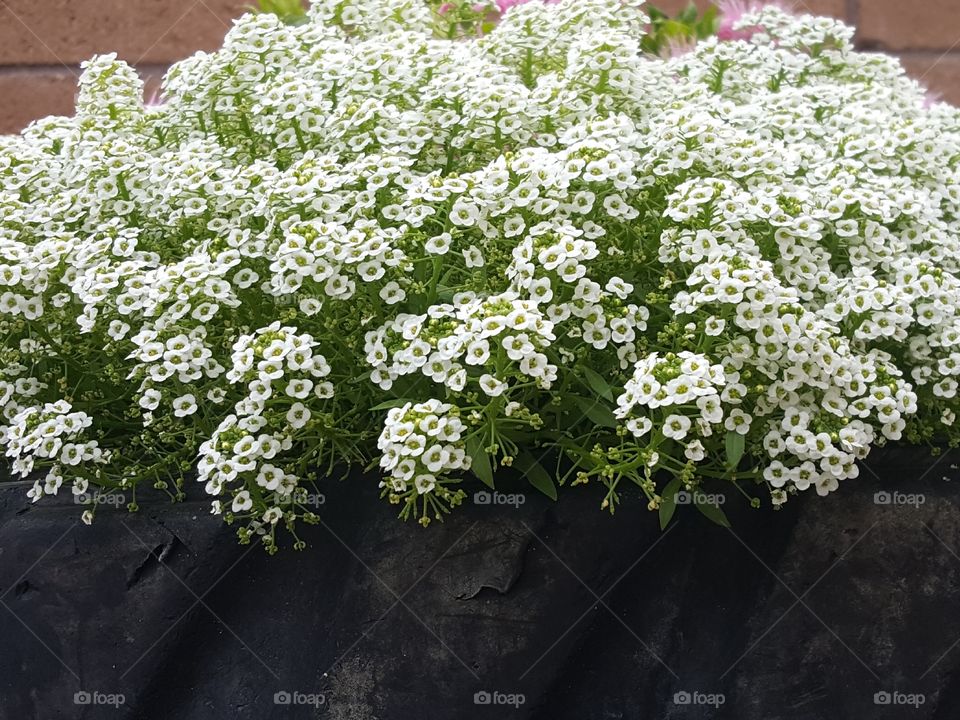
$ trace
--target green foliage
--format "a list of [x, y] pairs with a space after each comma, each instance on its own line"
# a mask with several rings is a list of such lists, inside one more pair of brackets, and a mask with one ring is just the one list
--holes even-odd
[[306, 12], [303, 0], [258, 0], [257, 6], [251, 9], [259, 13], [268, 13], [277, 15], [284, 23], [295, 25], [300, 24], [306, 21]]
[[646, 9], [651, 21], [651, 31], [642, 39], [641, 48], [652, 54], [659, 55], [673, 47], [685, 47], [700, 39], [704, 39], [715, 34], [719, 25], [719, 15], [717, 7], [710, 5], [701, 15], [695, 3], [691, 2], [674, 17], [652, 5], [648, 5]]
[[857, 461], [888, 440], [929, 443], [958, 434], [960, 359], [960, 128], [955, 109], [924, 107], [922, 92], [890, 61], [854, 50], [851, 28], [768, 8], [747, 19], [769, 42], [701, 42], [683, 54], [678, 45], [712, 32], [717, 15], [686, 10], [674, 18], [618, 0], [524, 2], [501, 13], [489, 5], [430, 5], [420, 0], [323, 0], [305, 12], [298, 2], [266, 0], [230, 30], [221, 49], [179, 62], [164, 79], [164, 103], [145, 106], [137, 71], [111, 55], [85, 63], [75, 117], [39, 121], [18, 137], [0, 138], [0, 445], [16, 475], [34, 480], [29, 496], [90, 495], [137, 509], [136, 487], [155, 487], [181, 500], [188, 485], [202, 485], [216, 513], [273, 552], [276, 532], [320, 520], [309, 490], [351, 464], [365, 468], [401, 518], [438, 521], [469, 497], [464, 482], [488, 485], [514, 473], [551, 499], [560, 487], [592, 485], [602, 510], [639, 497], [665, 528], [681, 504], [724, 526], [727, 493], [780, 506], [802, 491], [826, 495], [858, 475]]

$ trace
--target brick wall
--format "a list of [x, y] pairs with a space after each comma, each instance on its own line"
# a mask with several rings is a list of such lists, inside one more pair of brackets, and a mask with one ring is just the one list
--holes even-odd
[[80, 62], [97, 53], [114, 52], [138, 68], [147, 81], [147, 93], [153, 93], [168, 64], [199, 50], [213, 50], [219, 46], [233, 18], [243, 13], [253, 0], [0, 0], [0, 132], [16, 132], [33, 119], [49, 114], [71, 114]]
[[[233, 18], [242, 13], [253, 0], [0, 0], [0, 133], [18, 131], [31, 120], [47, 114], [69, 114], [72, 108], [79, 63], [93, 54], [113, 51], [139, 68], [147, 80], [148, 94], [154, 89], [168, 64], [196, 51], [216, 49]], [[858, 26], [858, 43], [865, 49], [898, 52], [910, 72], [949, 101], [960, 104], [960, 2], [956, 0], [917, 0], [906, 5], [902, 0], [802, 0], [796, 3], [797, 9], [843, 18]], [[672, 10], [685, 4], [687, 0], [661, 0], [654, 4]]]

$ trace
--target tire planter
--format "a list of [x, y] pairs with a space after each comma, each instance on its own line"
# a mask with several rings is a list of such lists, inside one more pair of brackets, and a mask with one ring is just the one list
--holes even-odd
[[733, 530], [721, 529], [687, 507], [664, 534], [640, 500], [624, 502], [613, 519], [598, 511], [595, 491], [567, 492], [558, 504], [532, 494], [516, 505], [466, 504], [447, 520], [426, 530], [396, 521], [393, 507], [377, 501], [376, 478], [358, 476], [327, 486], [321, 526], [304, 529], [308, 550], [267, 556], [257, 547], [242, 547], [202, 498], [175, 505], [140, 498], [140, 513], [100, 512], [92, 528], [79, 524], [77, 506], [60, 501], [29, 505], [19, 485], [0, 490], [0, 718], [134, 718], [138, 720], [321, 717], [341, 720], [515, 718], [553, 720], [716, 718], [735, 720], [899, 718], [960, 718], [960, 477], [950, 453], [933, 459], [924, 450], [893, 448], [877, 452], [859, 479], [828, 499], [792, 500], [783, 511], [755, 510], [731, 498], [725, 507]]

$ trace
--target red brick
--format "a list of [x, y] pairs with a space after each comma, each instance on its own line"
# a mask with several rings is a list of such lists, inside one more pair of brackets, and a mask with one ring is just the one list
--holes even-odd
[[34, 119], [51, 114], [67, 114], [71, 112], [76, 89], [76, 76], [64, 67], [59, 69], [3, 71], [0, 75], [0, 97], [5, 98], [0, 110], [0, 133], [12, 133], [17, 132]]
[[[76, 92], [77, 76], [71, 68], [0, 68], [0, 96], [4, 100], [0, 107], [0, 134], [17, 133], [33, 120], [49, 115], [73, 115]], [[150, 96], [159, 85], [161, 74], [156, 68], [142, 74], [146, 80], [146, 96]]]
[[960, 53], [954, 53], [943, 55], [932, 53], [905, 53], [902, 57], [903, 64], [911, 76], [917, 79], [925, 86], [932, 91], [940, 94], [943, 100], [954, 105], [960, 106]]
[[169, 63], [200, 50], [212, 50], [219, 46], [231, 20], [243, 13], [251, 0], [0, 0], [0, 65], [47, 64], [74, 65], [96, 53], [115, 52], [131, 63]]
[[960, 16], [957, 11], [957, 0], [924, 0], [907, 4], [899, 0], [859, 0], [859, 41], [876, 48], [895, 50], [912, 49], [948, 49], [960, 44]]

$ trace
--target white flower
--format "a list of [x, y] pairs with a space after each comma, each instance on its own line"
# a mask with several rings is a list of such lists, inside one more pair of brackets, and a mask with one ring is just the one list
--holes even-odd
[[645, 417], [627, 419], [626, 426], [633, 435], [638, 438], [642, 437], [648, 433], [653, 427], [653, 422], [646, 417]]
[[665, 418], [662, 431], [665, 437], [677, 440], [682, 440], [687, 434], [691, 426], [691, 420], [685, 416], [675, 414], [671, 414]]
[[477, 268], [482, 268], [485, 264], [482, 252], [477, 246], [472, 245], [462, 251], [466, 268], [472, 269]]
[[285, 392], [288, 396], [299, 399], [307, 398], [313, 388], [313, 384], [312, 380], [305, 378], [300, 379], [291, 379], [285, 388]]
[[172, 404], [175, 417], [185, 417], [194, 414], [198, 408], [195, 397], [191, 392], [173, 399]]
[[144, 392], [139, 401], [139, 405], [146, 410], [155, 410], [158, 406], [162, 396], [160, 392], [152, 388], [144, 391]]
[[443, 233], [429, 239], [424, 246], [426, 251], [432, 254], [439, 255], [446, 254], [449, 250], [452, 239], [449, 233]]
[[426, 494], [434, 490], [436, 483], [436, 478], [432, 475], [425, 473], [416, 476], [414, 483], [417, 493], [421, 495]]
[[297, 429], [301, 428], [311, 419], [311, 412], [303, 403], [295, 402], [291, 406], [286, 415], [287, 421], [292, 428]]
[[684, 454], [687, 459], [696, 462], [701, 462], [706, 456], [706, 450], [700, 440], [695, 440], [689, 443], [688, 443], [684, 451]]
[[497, 397], [503, 394], [509, 385], [488, 373], [483, 375], [479, 379], [480, 389], [489, 397]]
[[252, 508], [253, 504], [249, 491], [245, 490], [242, 490], [235, 495], [232, 504], [232, 508], [233, 512], [243, 512]]
[[263, 522], [271, 525], [275, 524], [283, 517], [283, 513], [281, 509], [277, 507], [271, 507], [265, 511], [262, 517]]
[[261, 467], [256, 479], [256, 483], [267, 490], [273, 491], [278, 489], [283, 478], [284, 474], [281, 469], [268, 463], [264, 463]]
[[390, 281], [383, 286], [379, 293], [380, 298], [389, 305], [393, 305], [403, 301], [407, 295], [396, 281]]

